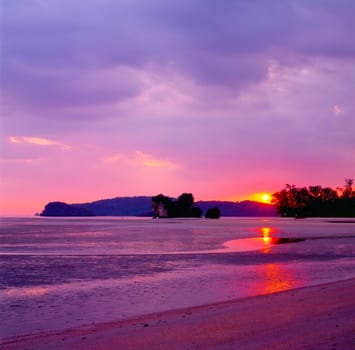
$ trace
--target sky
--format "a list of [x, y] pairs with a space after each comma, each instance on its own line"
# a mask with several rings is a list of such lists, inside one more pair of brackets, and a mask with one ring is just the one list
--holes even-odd
[[355, 0], [168, 0], [0, 0], [0, 81], [1, 85], [0, 160], [0, 215], [31, 215], [42, 210], [49, 200], [77, 203], [122, 196], [165, 194], [174, 198], [184, 192], [192, 192], [196, 200], [220, 199], [235, 201], [260, 198], [260, 194], [278, 192], [287, 183], [299, 186], [317, 185], [335, 187], [344, 185], [344, 178], [355, 178]]

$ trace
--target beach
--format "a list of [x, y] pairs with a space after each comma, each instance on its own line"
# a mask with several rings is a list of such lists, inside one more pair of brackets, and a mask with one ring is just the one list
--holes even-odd
[[170, 349], [327, 349], [348, 350], [354, 348], [355, 340], [355, 300], [353, 293], [355, 286], [355, 279], [340, 281], [236, 300], [152, 314], [114, 322], [95, 324], [62, 330], [4, 339], [0, 349], [12, 350], [19, 349]]
[[1, 271], [0, 290], [0, 349], [269, 349], [351, 349], [354, 333], [354, 308], [353, 293], [355, 281], [355, 224], [351, 222], [329, 222], [321, 219], [291, 220], [276, 218], [232, 218], [215, 221], [199, 220], [153, 220], [145, 218], [108, 218], [74, 219], [17, 218], [1, 220], [0, 267]]

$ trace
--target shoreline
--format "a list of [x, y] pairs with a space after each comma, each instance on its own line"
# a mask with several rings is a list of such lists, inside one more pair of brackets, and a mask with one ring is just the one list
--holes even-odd
[[0, 349], [14, 350], [19, 349], [132, 349], [231, 349], [235, 348], [250, 349], [322, 349], [350, 349], [355, 342], [355, 299], [352, 292], [355, 287], [355, 278], [351, 279], [304, 287], [273, 293], [210, 304], [144, 315], [117, 321], [93, 324], [72, 328], [1, 339]]

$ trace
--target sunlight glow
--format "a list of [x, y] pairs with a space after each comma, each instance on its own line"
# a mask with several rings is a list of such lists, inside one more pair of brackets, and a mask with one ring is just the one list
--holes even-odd
[[265, 193], [263, 193], [261, 197], [263, 202], [268, 203], [270, 203], [271, 199], [271, 196], [269, 194]]
[[248, 196], [248, 199], [254, 201], [263, 203], [267, 204], [271, 204], [272, 197], [270, 193], [266, 192], [259, 192]]

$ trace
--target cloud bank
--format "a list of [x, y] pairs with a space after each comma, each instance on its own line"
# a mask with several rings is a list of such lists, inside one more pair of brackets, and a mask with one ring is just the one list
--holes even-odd
[[[155, 192], [160, 181], [164, 190], [175, 196], [179, 190], [191, 190], [200, 199], [217, 198], [239, 199], [252, 192], [277, 190], [286, 182], [340, 185], [344, 177], [355, 177], [354, 149], [355, 109], [353, 94], [355, 86], [355, 2], [346, 0], [292, 1], [188, 1], [177, 0], [121, 1], [14, 0], [2, 2], [1, 113], [3, 183], [15, 190], [14, 173], [19, 170], [19, 163], [10, 160], [39, 158], [40, 162], [24, 162], [22, 195], [30, 197], [27, 188], [35, 183], [33, 175], [45, 182], [47, 170], [55, 156], [58, 175], [51, 174], [63, 187], [69, 187], [70, 180], [62, 183], [59, 177], [65, 174], [87, 174], [89, 182], [69, 191], [95, 199], [99, 195], [142, 194]], [[34, 140], [47, 140], [61, 146], [71, 145], [64, 156], [59, 147], [36, 150]], [[121, 161], [118, 155], [148, 164], [145, 170]], [[107, 183], [101, 193], [98, 183]], [[18, 134], [16, 143], [7, 141]], [[125, 190], [115, 185], [123, 182]], [[110, 174], [108, 166], [115, 167]]]

